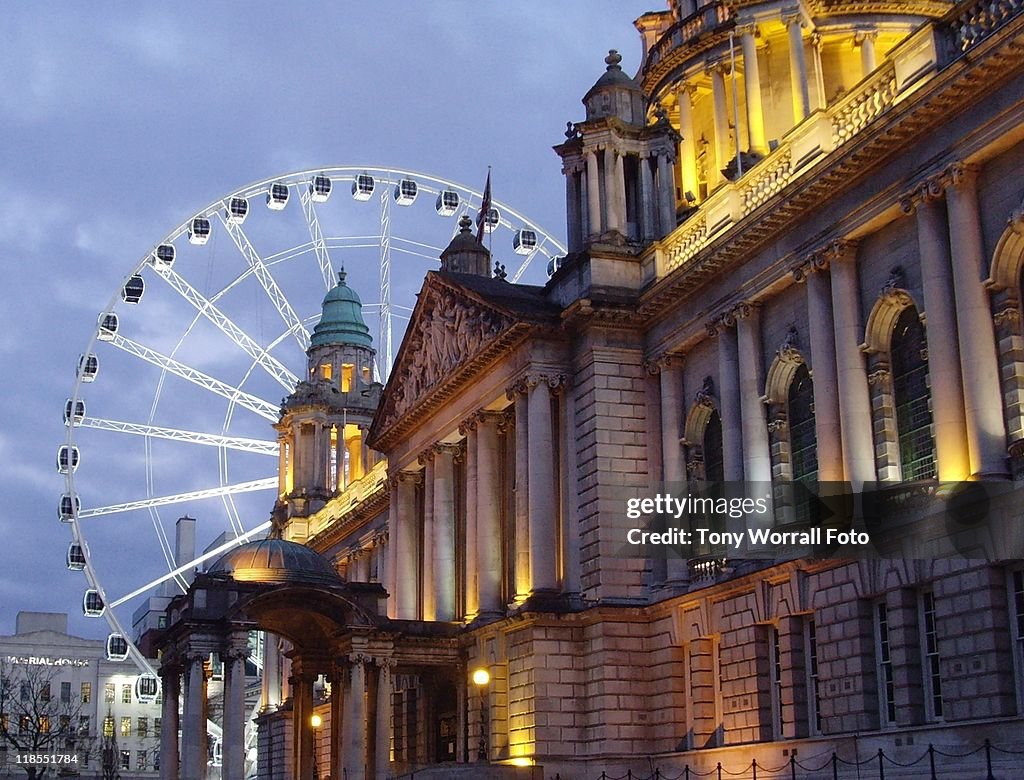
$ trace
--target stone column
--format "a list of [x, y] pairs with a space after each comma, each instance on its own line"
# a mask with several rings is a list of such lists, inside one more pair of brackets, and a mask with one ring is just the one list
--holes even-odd
[[186, 696], [183, 709], [181, 771], [183, 780], [205, 780], [207, 760], [205, 745], [206, 722], [205, 717], [207, 687], [204, 667], [205, 655], [193, 652], [187, 656], [185, 669], [186, 677]]
[[245, 705], [245, 660], [249, 657], [248, 636], [246, 631], [239, 630], [232, 633], [225, 648], [220, 655], [224, 668], [222, 758], [222, 774], [225, 779], [245, 777], [245, 744], [244, 735], [246, 718]]
[[288, 449], [287, 438], [283, 432], [278, 432], [278, 439], [279, 454], [278, 459], [278, 477], [279, 481], [278, 485], [280, 497], [286, 495], [288, 491], [287, 486], [287, 457]]
[[629, 236], [628, 213], [626, 198], [626, 194], [624, 164], [625, 155], [621, 152], [615, 154], [615, 173], [614, 177], [615, 187], [614, 191], [615, 195], [615, 206], [618, 217], [621, 232], [628, 237]]
[[434, 620], [451, 621], [455, 619], [455, 585], [456, 579], [454, 479], [454, 459], [460, 452], [458, 445], [443, 444], [436, 446], [433, 464], [433, 534]]
[[710, 331], [718, 336], [718, 369], [719, 410], [722, 426], [723, 448], [723, 465], [724, 477], [727, 482], [741, 482], [744, 478], [744, 462], [738, 349], [736, 332], [731, 326], [735, 321], [729, 316], [710, 325]]
[[619, 211], [619, 204], [618, 183], [616, 173], [616, 150], [610, 146], [605, 146], [604, 151], [605, 212], [607, 219], [607, 230], [615, 230], [625, 234], [622, 217]]
[[324, 442], [324, 432], [323, 425], [318, 421], [312, 422], [312, 429], [313, 433], [312, 438], [313, 455], [312, 460], [313, 470], [311, 486], [316, 489], [322, 489], [325, 484], [324, 475], [326, 471], [326, 459], [327, 447]]
[[499, 414], [482, 412], [478, 416], [477, 443], [477, 500], [476, 505], [477, 527], [477, 561], [479, 596], [479, 613], [484, 614], [498, 614], [502, 611], [501, 596], [501, 580], [502, 576], [501, 557], [502, 546], [500, 528], [500, 461], [498, 449], [498, 430]]
[[396, 534], [396, 568], [394, 574], [396, 593], [396, 618], [401, 619], [417, 619], [419, 611], [418, 598], [419, 594], [418, 585], [419, 581], [417, 517], [415, 494], [415, 487], [422, 477], [417, 473], [401, 472], [391, 488], [398, 492]]
[[377, 663], [378, 667], [376, 697], [374, 743], [374, 756], [375, 780], [387, 780], [390, 776], [391, 711], [392, 685], [391, 670], [394, 663], [391, 658], [378, 658]]
[[876, 69], [877, 65], [875, 43], [877, 36], [877, 32], [871, 31], [863, 31], [855, 33], [855, 45], [859, 46], [861, 51], [861, 55], [862, 77], [865, 77]]
[[671, 161], [666, 153], [659, 153], [657, 157], [658, 173], [658, 195], [661, 235], [663, 237], [671, 233], [676, 228], [675, 187], [673, 168]]
[[344, 777], [345, 765], [344, 743], [345, 725], [344, 715], [345, 705], [345, 689], [347, 669], [340, 666], [335, 666], [332, 672], [330, 710], [331, 717], [330, 752], [330, 762], [332, 777]]
[[302, 663], [297, 663], [298, 670], [291, 679], [293, 710], [292, 720], [293, 740], [293, 775], [296, 780], [313, 780], [314, 771], [313, 754], [313, 743], [314, 737], [311, 720], [313, 712], [313, 677], [306, 671], [302, 670]]
[[531, 592], [536, 593], [540, 591], [555, 592], [558, 586], [557, 557], [558, 543], [557, 522], [560, 515], [555, 480], [554, 448], [550, 390], [560, 382], [559, 377], [535, 374], [527, 377], [528, 395], [527, 407], [530, 457], [528, 463], [530, 534], [530, 574]]
[[336, 471], [335, 478], [335, 490], [342, 491], [346, 489], [349, 481], [345, 473], [345, 458], [344, 429], [343, 425], [337, 425], [334, 427], [335, 433], [335, 444], [334, 442]]
[[365, 706], [366, 684], [365, 664], [369, 660], [365, 655], [357, 653], [350, 656], [351, 670], [350, 690], [345, 702], [346, 744], [344, 749], [347, 780], [366, 780], [366, 710]]
[[857, 277], [855, 245], [847, 242], [837, 242], [830, 247], [832, 307], [833, 312], [838, 393], [842, 435], [842, 449], [845, 475], [855, 492], [861, 490], [866, 482], [874, 482], [876, 478], [872, 429], [872, 419], [864, 357], [860, 349], [864, 334], [860, 310], [860, 294]]
[[567, 166], [563, 171], [566, 183], [567, 236], [568, 244], [568, 252], [572, 254], [578, 252], [582, 247], [583, 240], [581, 198], [578, 183], [578, 171], [575, 167]]
[[435, 539], [434, 494], [435, 482], [434, 453], [433, 449], [429, 449], [419, 456], [419, 462], [424, 465], [423, 478], [423, 525], [421, 545], [423, 553], [420, 559], [422, 568], [420, 577], [421, 597], [421, 616], [424, 621], [434, 621], [436, 612], [434, 587]]
[[685, 84], [679, 88], [677, 93], [679, 110], [679, 131], [681, 136], [680, 149], [680, 162], [681, 182], [685, 199], [687, 191], [692, 193], [695, 198], [699, 196], [699, 179], [697, 165], [696, 140], [693, 117], [693, 102], [694, 86]]
[[762, 156], [767, 155], [769, 150], [767, 145], [761, 97], [761, 91], [754, 25], [748, 25], [740, 29], [743, 58], [745, 92], [748, 122], [749, 143], [751, 151]]
[[346, 448], [349, 454], [349, 471], [350, 481], [354, 481], [362, 477], [365, 472], [365, 466], [363, 458], [363, 449], [361, 433], [357, 427], [357, 433], [346, 442]]
[[760, 306], [756, 304], [742, 303], [736, 310], [741, 412], [743, 436], [744, 478], [749, 483], [771, 483], [771, 462], [764, 403], [760, 400], [764, 394], [763, 361], [761, 345]]
[[783, 18], [789, 34], [789, 55], [792, 93], [793, 97], [793, 116], [794, 124], [798, 124], [810, 114], [810, 99], [808, 79], [802, 33], [802, 20], [799, 14]]
[[398, 527], [399, 510], [398, 493], [399, 475], [390, 476], [389, 483], [388, 545], [387, 550], [387, 563], [384, 583], [389, 596], [387, 603], [387, 614], [389, 618], [394, 619], [398, 617], [397, 611], [398, 593], [398, 540], [399, 536]]
[[305, 463], [307, 459], [303, 450], [302, 431], [301, 426], [297, 422], [293, 422], [291, 427], [292, 431], [292, 489], [295, 490], [308, 484], [305, 472]]
[[465, 564], [465, 617], [471, 619], [476, 616], [479, 610], [479, 579], [477, 561], [477, 495], [478, 489], [477, 466], [477, 422], [471, 418], [460, 425], [460, 432], [465, 435], [466, 465], [466, 521], [464, 546]]
[[958, 164], [950, 169], [947, 190], [947, 203], [958, 331], [971, 476], [1007, 477], [1005, 436], [998, 360], [990, 305], [981, 281], [984, 276], [984, 249], [977, 192], [977, 170], [973, 166]]
[[810, 39], [812, 60], [814, 65], [814, 91], [812, 97], [812, 110], [823, 109], [827, 107], [827, 100], [825, 92], [824, 76], [821, 53], [824, 44], [822, 38], [819, 34], [813, 33]]
[[530, 589], [530, 548], [529, 543], [530, 521], [528, 483], [528, 465], [531, 458], [528, 429], [528, 400], [526, 381], [520, 381], [506, 389], [506, 397], [514, 403], [515, 455], [515, 544], [514, 556], [515, 584], [515, 600], [520, 603], [528, 597]]
[[274, 710], [281, 704], [280, 689], [280, 677], [278, 637], [272, 633], [264, 632], [263, 666], [261, 680], [262, 711]]
[[683, 390], [682, 385], [682, 360], [675, 356], [667, 355], [658, 362], [659, 374], [663, 475], [663, 480], [667, 489], [685, 492], [686, 478], [685, 466], [680, 442], [682, 435]]
[[179, 667], [172, 663], [165, 662], [160, 669], [163, 696], [160, 741], [160, 780], [179, 780], [179, 711], [181, 680]]
[[598, 148], [586, 150], [587, 190], [588, 212], [588, 236], [594, 238], [602, 234], [602, 218], [599, 179]]
[[658, 236], [656, 211], [658, 199], [654, 184], [654, 180], [649, 157], [640, 157], [639, 161], [641, 192], [641, 236], [643, 240], [652, 240]]
[[810, 353], [810, 366], [813, 378], [814, 416], [818, 466], [818, 477], [821, 482], [836, 482], [844, 480], [842, 440], [836, 366], [836, 351], [831, 288], [827, 259], [818, 254], [809, 266], [797, 274], [798, 281], [807, 281], [808, 334]]
[[729, 132], [729, 124], [724, 77], [720, 63], [711, 66], [708, 72], [711, 80], [713, 104], [714, 136], [714, 145], [715, 157], [713, 171], [709, 171], [711, 181], [716, 184], [725, 179], [721, 171], [726, 167], [730, 159]]
[[913, 194], [900, 202], [905, 213], [916, 213], [923, 293], [927, 325], [926, 331], [937, 472], [940, 481], [959, 481], [970, 476], [970, 460], [964, 446], [967, 436], [962, 382], [948, 230], [941, 201], [942, 183], [934, 179], [926, 182]]

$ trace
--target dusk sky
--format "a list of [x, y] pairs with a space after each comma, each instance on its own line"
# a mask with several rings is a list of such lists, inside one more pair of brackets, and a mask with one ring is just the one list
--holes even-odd
[[[631, 22], [644, 11], [665, 7], [656, 0], [576, 0], [557, 2], [329, 3], [286, 6], [266, 2], [204, 4], [18, 3], [5, 8], [0, 65], [0, 260], [6, 273], [0, 352], [4, 367], [0, 484], [6, 510], [0, 516], [0, 633], [13, 633], [18, 610], [69, 612], [72, 633], [99, 638], [109, 631], [104, 621], [81, 617], [85, 577], [64, 567], [71, 530], [56, 518], [64, 481], [55, 468], [56, 449], [64, 442], [63, 407], [74, 386], [76, 364], [95, 331], [96, 319], [151, 248], [194, 214], [249, 183], [296, 171], [356, 165], [418, 171], [479, 190], [491, 165], [494, 197], [564, 241], [565, 195], [559, 160], [550, 148], [564, 139], [565, 122], [584, 118], [580, 98], [602, 73], [608, 48], [620, 49], [627, 73], [639, 65], [640, 41]], [[273, 440], [268, 420], [240, 414], [227, 423], [222, 401], [167, 382], [147, 363], [100, 344], [101, 374], [81, 391], [90, 416], [203, 432]], [[86, 508], [219, 485], [217, 448], [155, 443], [148, 486], [142, 436], [81, 430], [82, 465], [74, 480]], [[203, 322], [184, 339], [195, 313], [148, 269], [146, 294], [137, 307], [117, 306], [126, 336], [166, 355], [179, 347], [178, 358], [276, 405], [285, 393], [279, 386], [237, 371], [235, 347]], [[122, 595], [162, 573], [153, 521], [168, 529], [185, 510], [198, 519], [200, 548], [227, 527], [224, 505], [217, 500], [162, 508], [157, 521], [144, 511], [82, 520], [84, 533], [109, 598]], [[216, 221], [214, 238], [201, 253], [178, 239], [180, 271], [196, 289], [212, 294], [245, 268], [241, 255]], [[252, 198], [252, 238], [263, 256], [310, 241], [297, 197], [273, 223], [261, 199]], [[281, 321], [261, 290], [240, 291], [223, 299], [223, 311], [263, 347], [282, 334]], [[435, 216], [432, 198], [394, 216], [393, 233], [434, 248], [446, 244], [455, 223]], [[380, 215], [371, 208], [356, 215], [348, 189], [338, 186], [321, 214], [325, 235], [350, 238], [372, 232]], [[283, 288], [301, 316], [313, 314], [325, 289], [314, 258], [281, 267]], [[365, 303], [380, 300], [375, 289], [379, 250], [350, 239], [344, 262]], [[429, 262], [414, 258], [394, 264], [394, 302], [409, 307]], [[276, 459], [242, 452], [230, 461], [228, 482], [276, 474]], [[237, 510], [246, 529], [268, 519], [273, 490], [245, 495]], [[292, 340], [272, 352], [292, 373], [303, 374], [303, 357]], [[495, 233], [494, 256], [511, 267], [517, 258]], [[135, 601], [117, 613], [129, 626]], [[539, 265], [527, 278], [544, 279]]]

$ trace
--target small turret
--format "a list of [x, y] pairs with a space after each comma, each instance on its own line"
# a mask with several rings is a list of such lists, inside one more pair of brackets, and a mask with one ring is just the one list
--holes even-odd
[[472, 274], [489, 278], [491, 274], [490, 253], [472, 232], [472, 221], [468, 215], [463, 215], [459, 222], [459, 231], [440, 256], [442, 271]]
[[621, 69], [622, 56], [613, 48], [605, 59], [606, 71], [583, 98], [587, 121], [614, 116], [626, 124], [642, 127], [646, 124], [643, 93], [639, 84]]

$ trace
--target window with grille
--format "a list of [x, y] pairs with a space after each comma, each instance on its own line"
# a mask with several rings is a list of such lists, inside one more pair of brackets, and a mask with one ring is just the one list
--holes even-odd
[[806, 628], [807, 648], [808, 702], [809, 727], [812, 734], [822, 734], [822, 728], [820, 685], [816, 628], [813, 618], [808, 618], [805, 623]]
[[103, 725], [103, 737], [114, 737], [114, 716], [108, 716], [104, 718]]
[[132, 686], [129, 684], [123, 684], [121, 692], [121, 699], [122, 703], [129, 704], [132, 702]]
[[1024, 570], [1019, 569], [1011, 572], [1011, 613], [1013, 617], [1011, 627], [1014, 644], [1015, 666], [1017, 677], [1018, 699], [1018, 712], [1024, 712]]
[[120, 737], [131, 737], [131, 716], [122, 716], [120, 726]]
[[896, 717], [894, 676], [889, 635], [887, 605], [879, 602], [876, 606], [876, 631], [879, 690], [883, 725], [895, 723]]
[[92, 687], [90, 682], [82, 682], [80, 689], [80, 698], [82, 704], [89, 704], [91, 700], [91, 693]]
[[804, 364], [799, 366], [789, 386], [787, 417], [789, 424], [792, 470], [793, 480], [816, 480], [818, 468], [813, 396], [813, 383], [807, 366]]
[[120, 768], [124, 770], [130, 770], [130, 765], [131, 755], [129, 750], [120, 750]]
[[113, 703], [115, 700], [116, 691], [116, 687], [114, 683], [105, 683], [104, 688], [104, 699], [105, 703]]
[[148, 717], [139, 717], [137, 721], [137, 737], [148, 737]]
[[724, 469], [722, 431], [721, 419], [717, 410], [713, 410], [704, 431], [702, 446], [704, 461], [705, 479], [709, 482], [724, 482]]
[[908, 306], [900, 315], [894, 328], [890, 344], [892, 377], [902, 476], [903, 481], [931, 480], [936, 476], [932, 413], [931, 408], [927, 348], [924, 329], [915, 306]]
[[925, 665], [924, 672], [929, 715], [934, 718], [941, 718], [943, 714], [943, 707], [940, 660], [936, 622], [936, 616], [934, 594], [930, 592], [923, 592], [921, 596], [922, 626], [922, 644], [925, 655], [924, 659]]

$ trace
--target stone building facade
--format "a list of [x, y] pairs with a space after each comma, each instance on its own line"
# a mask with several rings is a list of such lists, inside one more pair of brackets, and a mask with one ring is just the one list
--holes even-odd
[[[276, 632], [261, 729], [261, 777], [386, 777], [481, 761], [576, 779], [634, 771], [739, 770], [837, 756], [850, 763], [879, 753], [907, 764], [931, 744], [962, 754], [989, 742], [1006, 750], [1024, 749], [1024, 567], [1014, 530], [1024, 515], [1024, 335], [1021, 324], [1024, 263], [1024, 9], [1019, 2], [674, 2], [637, 20], [645, 55], [637, 76], [625, 75], [614, 50], [557, 151], [565, 172], [569, 252], [544, 287], [513, 284], [496, 275], [468, 220], [426, 279], [387, 386], [343, 387], [339, 365], [364, 365], [373, 347], [356, 333], [362, 317], [348, 292], [342, 326], [309, 352], [309, 377], [282, 408], [282, 459], [275, 536], [319, 552], [342, 578], [311, 589], [317, 565], [219, 566], [174, 605], [169, 647], [187, 661], [195, 636], [220, 644], [243, 625]], [[844, 484], [855, 494], [908, 488], [952, 513], [953, 484], [985, 484], [1004, 535], [999, 547], [953, 556], [921, 552], [861, 558], [770, 561], [711, 547], [680, 556], [626, 551], [625, 500], [712, 483], [767, 485], [774, 525], [803, 530], [809, 521], [778, 486]], [[262, 585], [210, 612], [196, 594], [235, 589], [240, 575]], [[908, 507], [889, 503], [880, 524], [896, 525]], [[363, 350], [340, 364], [330, 354]]]

